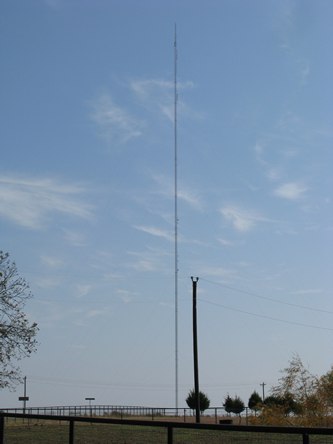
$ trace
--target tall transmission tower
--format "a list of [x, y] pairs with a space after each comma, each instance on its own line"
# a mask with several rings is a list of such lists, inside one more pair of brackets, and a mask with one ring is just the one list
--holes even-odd
[[174, 39], [174, 279], [175, 301], [175, 405], [178, 413], [178, 161], [177, 157], [178, 153], [177, 140], [177, 104], [178, 100], [177, 83], [177, 30], [175, 24]]

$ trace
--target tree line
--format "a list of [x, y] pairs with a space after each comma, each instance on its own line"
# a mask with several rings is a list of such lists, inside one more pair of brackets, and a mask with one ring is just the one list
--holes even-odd
[[[222, 405], [224, 409], [227, 413], [233, 413], [239, 415], [245, 410], [245, 405], [243, 401], [236, 395], [235, 398], [231, 398], [228, 394]], [[210, 404], [210, 400], [206, 394], [200, 391], [199, 394], [199, 404], [200, 412], [202, 413], [209, 408]], [[196, 398], [195, 391], [191, 390], [188, 395], [186, 399], [186, 404], [187, 402], [188, 407], [194, 410], [196, 409]]]
[[[251, 418], [252, 422], [258, 424], [294, 425], [307, 426], [328, 426], [333, 424], [333, 365], [327, 373], [319, 377], [312, 374], [304, 365], [300, 357], [296, 354], [291, 357], [288, 367], [282, 370], [282, 375], [278, 382], [271, 390], [270, 394], [264, 400], [255, 390], [251, 395], [246, 405], [238, 396], [232, 397], [228, 394], [222, 403], [222, 406], [228, 414], [240, 415], [247, 406], [252, 413]], [[200, 410], [203, 412], [210, 407], [210, 401], [206, 393], [200, 392]], [[195, 394], [192, 389], [186, 398], [186, 402], [189, 408], [194, 409], [196, 404]]]

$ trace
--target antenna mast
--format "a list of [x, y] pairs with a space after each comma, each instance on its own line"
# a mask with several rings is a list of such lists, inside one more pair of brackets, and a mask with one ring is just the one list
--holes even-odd
[[177, 414], [178, 416], [178, 180], [177, 161], [178, 163], [177, 154], [177, 104], [178, 100], [177, 85], [177, 34], [176, 25], [175, 23], [174, 44], [174, 251], [175, 255], [174, 259], [175, 273], [175, 280], [174, 284], [175, 288], [175, 403]]

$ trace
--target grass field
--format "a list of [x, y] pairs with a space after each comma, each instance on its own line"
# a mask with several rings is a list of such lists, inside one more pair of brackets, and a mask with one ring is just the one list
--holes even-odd
[[[77, 423], [75, 426], [75, 444], [150, 444], [167, 443], [167, 430], [163, 428], [145, 426], [113, 425], [94, 424], [84, 423]], [[262, 443], [280, 444], [284, 443], [289, 444], [302, 444], [302, 437], [299, 435], [287, 435], [240, 432], [197, 430], [184, 429], [174, 429], [174, 444], [238, 444], [236, 443], [258, 444]], [[60, 423], [42, 422], [26, 424], [10, 422], [5, 425], [5, 444], [68, 444], [69, 428], [65, 422]], [[310, 444], [333, 444], [333, 436], [314, 436], [310, 438]]]

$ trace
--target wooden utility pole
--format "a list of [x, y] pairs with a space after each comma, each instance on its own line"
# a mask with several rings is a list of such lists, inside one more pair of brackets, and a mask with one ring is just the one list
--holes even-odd
[[200, 423], [200, 401], [199, 380], [198, 357], [197, 331], [197, 283], [199, 279], [197, 276], [197, 278], [191, 277], [192, 282], [193, 294], [193, 346], [194, 368], [194, 385], [196, 404], [196, 423]]
[[260, 384], [262, 387], [263, 398], [262, 396], [263, 403], [265, 400], [265, 389], [264, 388], [266, 384], [264, 382]]

